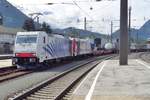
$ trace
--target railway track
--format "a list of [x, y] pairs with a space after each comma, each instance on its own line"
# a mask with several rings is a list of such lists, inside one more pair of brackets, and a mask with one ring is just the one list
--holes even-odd
[[[37, 69], [30, 70], [18, 69], [16, 68], [18, 67], [12, 66], [4, 68], [2, 68], [0, 70], [0, 83], [8, 80], [20, 77], [24, 75], [30, 74], [31, 73], [40, 71], [44, 71], [48, 69], [50, 69], [50, 67], [45, 67]], [[63, 63], [61, 64], [53, 64], [55, 67], [58, 66], [65, 64], [66, 64], [68, 63]]]
[[0, 73], [2, 73], [6, 71], [13, 70], [17, 68], [16, 66], [10, 66], [8, 67], [4, 67], [0, 68]]
[[[11, 79], [17, 78], [24, 75], [39, 71], [44, 71], [53, 67], [44, 66], [41, 68], [30, 70], [17, 69], [17, 67], [15, 66], [9, 66], [11, 67], [6, 67], [0, 68], [0, 83]], [[55, 66], [56, 67], [57, 65], [57, 67], [61, 65], [65, 65], [66, 64], [71, 63], [71, 61], [67, 61], [67, 63], [65, 60], [64, 62], [58, 63], [51, 63], [50, 65], [54, 67]]]
[[27, 74], [31, 73], [31, 71], [21, 70], [23, 69], [18, 69], [14, 66], [10, 66], [12, 67], [5, 68], [1, 68], [0, 71], [1, 72], [0, 75], [0, 83], [5, 81], [19, 77]]
[[143, 52], [139, 54], [139, 58], [149, 63], [150, 63], [150, 52]]
[[9, 98], [9, 99], [14, 100], [46, 100], [58, 100], [63, 99], [63, 98], [77, 83], [89, 72], [98, 64], [103, 60], [109, 59], [115, 56], [106, 56], [102, 58], [98, 58], [90, 60], [83, 64], [81, 64], [64, 72], [60, 73], [59, 75], [55, 76], [54, 77], [43, 82], [31, 88], [26, 90], [21, 93], [18, 93], [18, 94], [14, 96]]

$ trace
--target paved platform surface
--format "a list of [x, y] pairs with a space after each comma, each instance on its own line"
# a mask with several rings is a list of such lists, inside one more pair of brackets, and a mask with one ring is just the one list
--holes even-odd
[[4, 60], [0, 60], [0, 68], [2, 68], [12, 66], [12, 59], [6, 59]]
[[125, 66], [119, 66], [119, 61], [117, 60], [108, 60], [101, 63], [84, 78], [84, 79], [75, 90], [73, 93], [73, 95], [72, 100], [150, 100], [150, 65], [147, 63], [139, 59], [130, 59], [129, 62], [129, 64]]
[[0, 57], [12, 56], [14, 55], [12, 54], [0, 54]]

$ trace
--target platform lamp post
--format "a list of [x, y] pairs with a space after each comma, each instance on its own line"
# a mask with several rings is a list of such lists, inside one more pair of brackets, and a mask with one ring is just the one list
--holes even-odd
[[128, 63], [128, 0], [121, 0], [120, 7], [120, 58], [118, 59], [120, 59], [119, 63], [121, 64], [119, 65], [127, 65]]

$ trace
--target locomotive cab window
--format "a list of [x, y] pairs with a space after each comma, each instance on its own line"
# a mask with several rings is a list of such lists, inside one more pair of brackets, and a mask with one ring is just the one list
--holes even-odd
[[37, 36], [35, 35], [19, 35], [18, 37], [17, 35], [16, 43], [20, 44], [23, 43], [36, 43], [37, 40]]

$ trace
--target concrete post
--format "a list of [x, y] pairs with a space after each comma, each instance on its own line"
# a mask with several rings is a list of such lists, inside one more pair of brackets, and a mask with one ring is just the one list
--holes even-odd
[[87, 24], [86, 20], [86, 16], [84, 19], [84, 30], [86, 30], [86, 22]]
[[110, 40], [112, 44], [112, 40], [114, 39], [112, 39], [113, 27], [113, 21], [111, 21], [111, 29]]
[[128, 52], [130, 53], [131, 39], [132, 39], [131, 36], [131, 5], [129, 8], [129, 31], [128, 29], [129, 35], [129, 51]]
[[120, 65], [127, 65], [128, 63], [128, 0], [121, 0], [120, 15]]

